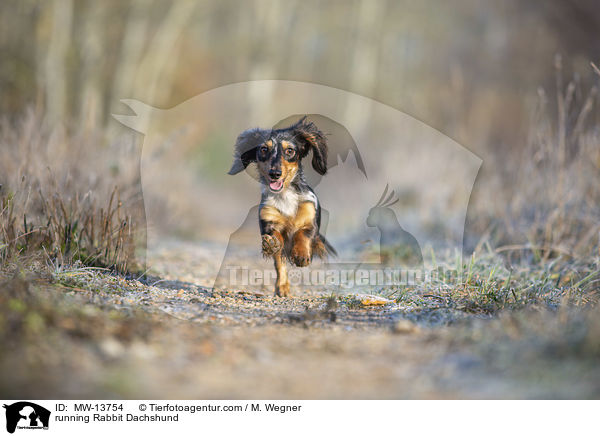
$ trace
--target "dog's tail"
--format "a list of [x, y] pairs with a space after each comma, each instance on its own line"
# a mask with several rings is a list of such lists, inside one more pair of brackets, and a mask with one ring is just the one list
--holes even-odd
[[337, 252], [335, 249], [323, 235], [319, 234], [317, 238], [315, 238], [315, 242], [313, 245], [313, 253], [320, 257], [321, 259], [325, 259], [329, 255], [337, 256]]

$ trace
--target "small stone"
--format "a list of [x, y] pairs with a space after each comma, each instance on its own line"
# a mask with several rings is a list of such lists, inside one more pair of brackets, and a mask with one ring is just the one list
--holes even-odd
[[414, 323], [408, 320], [402, 319], [404, 320], [400, 320], [393, 324], [392, 328], [392, 332], [399, 334], [406, 334], [415, 333], [419, 331], [418, 326]]
[[117, 358], [123, 353], [124, 349], [123, 345], [118, 341], [111, 337], [104, 340], [100, 343], [100, 350], [106, 355], [111, 358]]
[[379, 296], [364, 294], [360, 294], [355, 297], [360, 301], [363, 306], [381, 306], [394, 303], [393, 301]]

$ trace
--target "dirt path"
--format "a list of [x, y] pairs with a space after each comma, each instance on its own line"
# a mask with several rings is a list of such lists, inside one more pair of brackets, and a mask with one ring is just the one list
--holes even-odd
[[[158, 256], [154, 268], [166, 281], [155, 284], [163, 291], [171, 287], [172, 295], [160, 309], [173, 317], [202, 326], [211, 326], [211, 336], [206, 345], [207, 358], [195, 367], [193, 380], [186, 385], [185, 394], [224, 397], [303, 398], [466, 398], [593, 397], [599, 393], [600, 383], [588, 383], [597, 371], [591, 362], [547, 354], [545, 341], [553, 338], [542, 338], [526, 326], [512, 336], [506, 334], [506, 325], [514, 322], [513, 318], [471, 314], [449, 307], [444, 299], [433, 296], [415, 297], [417, 304], [407, 305], [394, 302], [380, 306], [363, 306], [351, 292], [332, 298], [329, 292], [295, 290], [293, 297], [285, 299], [273, 297], [270, 292], [256, 292], [240, 290], [211, 291], [203, 275], [207, 268], [214, 268], [218, 259], [194, 245], [177, 244], [167, 248]], [[526, 315], [533, 325], [552, 314]], [[185, 278], [187, 283], [167, 280]]]
[[[79, 271], [65, 272], [54, 285], [32, 285], [45, 299], [31, 304], [28, 311], [5, 315], [13, 329], [17, 316], [20, 340], [8, 344], [0, 354], [0, 371], [11, 376], [0, 381], [0, 388], [8, 397], [127, 398], [417, 398], [596, 398], [600, 396], [599, 323], [589, 324], [581, 315], [561, 314], [538, 308], [493, 316], [468, 313], [449, 306], [442, 297], [414, 296], [410, 305], [393, 301], [383, 306], [365, 307], [353, 294], [332, 297], [329, 292], [305, 291], [286, 299], [240, 289], [215, 291], [207, 286], [207, 273], [217, 262], [208, 250], [190, 245], [173, 243], [154, 255], [153, 275], [143, 282]], [[40, 294], [11, 281], [6, 294], [26, 301]]]

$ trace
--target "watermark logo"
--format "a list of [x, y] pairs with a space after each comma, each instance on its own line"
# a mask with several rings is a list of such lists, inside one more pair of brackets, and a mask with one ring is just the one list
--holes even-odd
[[45, 408], [37, 404], [30, 402], [22, 401], [8, 405], [4, 405], [6, 417], [6, 430], [10, 433], [14, 433], [16, 429], [23, 430], [33, 430], [42, 429], [47, 430], [49, 427], [49, 423], [51, 412]]
[[[141, 164], [141, 174], [148, 227], [147, 237], [148, 261], [171, 238], [184, 239], [206, 250], [202, 283], [219, 288], [271, 288], [275, 273], [272, 260], [261, 257], [261, 235], [259, 229], [260, 178], [255, 164], [245, 165], [235, 177], [228, 175], [238, 134], [252, 128], [278, 129], [292, 125], [305, 116], [326, 136], [328, 146], [327, 172], [324, 176], [315, 171], [307, 160], [303, 166], [307, 184], [314, 190], [321, 208], [320, 232], [337, 251], [339, 256], [320, 261], [315, 258], [307, 268], [288, 265], [290, 285], [300, 287], [322, 286], [323, 278], [333, 289], [343, 283], [379, 288], [382, 276], [385, 283], [425, 280], [439, 267], [441, 259], [451, 259], [454, 265], [460, 264], [467, 207], [482, 160], [449, 137], [404, 113], [374, 100], [335, 88], [304, 82], [262, 80], [234, 84], [211, 90], [169, 109], [156, 109], [136, 100], [122, 100], [135, 114], [113, 115], [117, 120], [144, 135]], [[364, 281], [364, 275], [377, 279]]]
[[423, 267], [423, 258], [420, 246], [416, 238], [401, 227], [396, 214], [392, 208], [399, 200], [393, 190], [388, 194], [388, 184], [385, 189], [380, 199], [376, 205], [370, 209], [366, 222], [367, 226], [377, 228], [380, 234], [379, 241], [379, 253], [382, 264], [388, 266], [394, 264], [413, 267]]

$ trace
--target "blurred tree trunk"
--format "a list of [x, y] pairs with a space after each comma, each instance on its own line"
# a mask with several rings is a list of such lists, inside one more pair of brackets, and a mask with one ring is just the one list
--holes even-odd
[[[279, 25], [281, 24], [281, 2], [272, 2], [269, 0], [257, 0], [254, 4], [254, 9], [253, 14], [255, 17], [254, 24], [256, 29], [260, 29], [260, 33], [256, 32], [254, 35], [256, 39], [252, 48], [251, 54], [255, 58], [252, 59], [249, 74], [249, 80], [276, 79], [275, 62], [277, 61], [271, 56], [272, 52], [278, 53], [276, 46], [281, 40]], [[251, 102], [251, 106], [253, 110], [261, 114], [265, 114], [269, 111], [273, 97], [274, 85], [270, 85], [257, 87], [251, 85], [249, 88], [249, 93], [248, 97]]]
[[[110, 99], [111, 103], [107, 109], [111, 111], [120, 111], [120, 99], [135, 97], [134, 92], [136, 77], [136, 71], [142, 59], [148, 36], [148, 30], [150, 23], [147, 16], [147, 0], [132, 0], [125, 25], [124, 33], [118, 62], [115, 69], [111, 88], [107, 91], [110, 95]], [[109, 133], [112, 137], [113, 130], [117, 128], [117, 123], [108, 123]], [[111, 118], [107, 117], [107, 121]]]
[[86, 130], [92, 130], [99, 126], [105, 109], [103, 104], [102, 61], [103, 53], [106, 49], [105, 44], [104, 29], [108, 20], [103, 12], [104, 10], [100, 2], [92, 2], [85, 11], [83, 19], [85, 30], [81, 39], [81, 54], [82, 60], [81, 83], [82, 88], [80, 94], [79, 109], [80, 127]]
[[64, 120], [67, 112], [67, 76], [66, 63], [71, 40], [71, 32], [73, 12], [73, 4], [72, 0], [55, 0], [52, 5], [52, 21], [50, 38], [45, 59], [45, 75], [40, 76], [41, 88], [45, 90], [46, 102], [47, 122], [53, 125]]
[[192, 16], [196, 3], [190, 0], [182, 0], [173, 3], [167, 15], [156, 31], [135, 74], [136, 79], [134, 93], [148, 103], [154, 105], [163, 103], [170, 90], [169, 77], [164, 77], [164, 73], [177, 62], [177, 56], [176, 43], [179, 36]]
[[[379, 60], [379, 51], [372, 49], [379, 47], [379, 40], [380, 34], [378, 24], [382, 22], [386, 6], [385, 1], [360, 0], [356, 27], [358, 31], [354, 49], [352, 65], [349, 71], [349, 91], [369, 97], [374, 96]], [[346, 109], [345, 122], [351, 126], [356, 126], [359, 131], [370, 121], [370, 107], [356, 107], [357, 100], [353, 99]]]
[[[292, 19], [297, 6], [297, 1], [279, 2], [273, 2], [269, 0], [257, 0], [253, 12], [255, 19], [249, 20], [253, 29], [260, 29], [260, 33], [253, 33], [256, 39], [249, 53], [252, 57], [250, 61], [249, 80], [278, 79], [284, 66], [289, 60], [287, 49], [290, 39], [298, 35], [291, 35], [288, 26]], [[248, 97], [251, 102], [251, 107], [259, 113], [266, 114], [271, 109], [274, 96], [274, 83], [270, 86], [250, 87]]]

